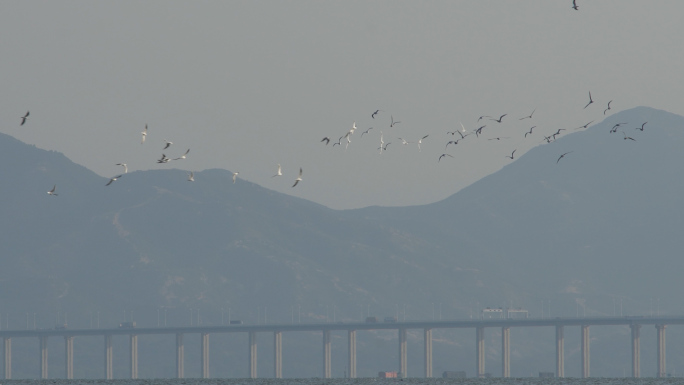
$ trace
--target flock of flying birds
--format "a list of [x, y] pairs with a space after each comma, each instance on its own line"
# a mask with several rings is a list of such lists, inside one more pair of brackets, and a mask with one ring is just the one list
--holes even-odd
[[[454, 156], [446, 151], [450, 148], [454, 148], [469, 137], [476, 137], [468, 141], [481, 140], [490, 129], [488, 125], [498, 125], [515, 118], [510, 118], [508, 113], [499, 115], [481, 115], [476, 122], [477, 127], [470, 130], [466, 129], [464, 125], [460, 122], [461, 130], [446, 131], [447, 139], [444, 148], [444, 152], [438, 157], [437, 163], [446, 157], [454, 158]], [[332, 142], [332, 147], [339, 146], [347, 149], [351, 142], [353, 136], [358, 128], [355, 121], [349, 130], [335, 141], [328, 136], [324, 137], [319, 141], [327, 146]], [[419, 136], [413, 141], [396, 136], [402, 146], [416, 145], [418, 150], [421, 151], [421, 145], [430, 135]], [[544, 138], [541, 142], [551, 143], [567, 129], [562, 128], [540, 135]], [[186, 159], [190, 151], [188, 148], [181, 156], [170, 158], [163, 152], [157, 163], [166, 163]], [[385, 140], [385, 134], [380, 130], [378, 153], [383, 154], [393, 142]], [[123, 172], [110, 178], [104, 186], [109, 186], [128, 172], [127, 163], [116, 163], [123, 168]], [[515, 135], [522, 135], [523, 140], [538, 134], [537, 125], [531, 125], [528, 129]], [[629, 124], [623, 121], [614, 125], [608, 133], [615, 133], [623, 126]], [[537, 109], [535, 107], [530, 114], [516, 119], [519, 121], [532, 120]], [[390, 130], [402, 122], [395, 119], [393, 115], [390, 115], [389, 126]], [[146, 143], [148, 132], [148, 127], [147, 124], [141, 134], [141, 145]], [[489, 141], [504, 141], [512, 137], [495, 136], [486, 138]], [[300, 166], [299, 173], [292, 186], [296, 187], [302, 180], [303, 171]], [[583, 106], [584, 111], [595, 103], [589, 91], [589, 101]], [[369, 115], [374, 121], [384, 110], [377, 109]], [[24, 126], [29, 118], [29, 110], [21, 118], [20, 126]], [[609, 100], [603, 112], [604, 116], [611, 110], [613, 100]], [[283, 173], [281, 165], [277, 164], [277, 171], [272, 177], [282, 177]], [[174, 143], [164, 139], [164, 144], [162, 151], [168, 150]], [[503, 156], [513, 161], [517, 149], [513, 149], [510, 153]], [[558, 155], [557, 163], [574, 151], [569, 151]], [[47, 192], [48, 195], [57, 196], [56, 184]], [[637, 141], [623, 130], [622, 130], [624, 140]], [[573, 130], [586, 129], [594, 120], [575, 128]], [[187, 181], [194, 182], [194, 172], [191, 171], [187, 176]], [[643, 132], [648, 122], [644, 122], [635, 129]], [[235, 184], [239, 172], [233, 172], [232, 180]], [[372, 126], [361, 133], [360, 137], [370, 133]]]
[[[469, 130], [460, 122], [461, 129], [446, 132], [448, 140], [445, 144], [443, 153], [438, 157], [437, 163], [446, 157], [455, 158], [452, 154], [446, 152], [450, 147], [454, 148], [469, 137], [476, 137], [472, 141], [483, 137], [489, 129], [488, 125], [499, 125], [511, 119], [507, 113], [499, 115], [481, 115], [476, 121], [477, 127]], [[347, 149], [357, 128], [356, 121], [349, 130], [335, 141], [329, 136], [324, 137], [319, 141], [326, 145], [339, 146]], [[543, 139], [540, 143], [551, 143], [567, 129], [561, 128], [541, 135]], [[431, 135], [425, 135], [412, 142], [398, 135], [399, 144], [405, 146], [415, 144], [421, 152], [421, 143]], [[381, 155], [392, 142], [385, 140], [385, 133], [380, 130], [380, 143], [377, 149]], [[515, 135], [521, 135], [523, 140], [538, 134], [536, 125], [531, 125], [527, 130]], [[486, 138], [490, 141], [504, 141], [512, 138], [508, 136], [495, 136]], [[532, 120], [536, 111], [536, 107], [530, 114], [516, 119], [519, 121]], [[629, 123], [617, 123], [611, 128], [610, 133], [615, 133], [621, 127]], [[588, 109], [594, 102], [591, 92], [589, 92], [589, 101], [584, 105], [583, 110]], [[605, 115], [612, 109], [611, 105], [614, 100], [609, 100], [602, 114]], [[390, 129], [401, 122], [394, 119], [393, 115], [390, 115]], [[559, 155], [555, 162], [557, 163], [574, 151], [569, 151]], [[503, 156], [513, 161], [517, 149], [513, 149], [510, 153]], [[623, 140], [637, 141], [623, 130]], [[571, 130], [587, 129], [593, 120]], [[370, 115], [374, 120], [383, 110], [377, 109]], [[644, 131], [647, 122], [643, 122], [636, 130]], [[361, 138], [374, 128], [370, 127], [361, 133]]]
[[[168, 158], [165, 153], [162, 153], [160, 158], [156, 161], [160, 164], [186, 159], [191, 149], [187, 149], [183, 154], [175, 158]], [[114, 182], [123, 177], [124, 174], [127, 174], [128, 170], [126, 163], [117, 163], [114, 165], [123, 167], [123, 171], [121, 174], [111, 177], [105, 186], [109, 186]], [[144, 129], [141, 133], [141, 145], [146, 143], [148, 132], [148, 125], [146, 124]], [[303, 169], [300, 166], [298, 178], [296, 178], [292, 187], [297, 186], [302, 180]], [[29, 110], [21, 118], [20, 126], [24, 126], [26, 123], [30, 114]], [[164, 140], [164, 144], [162, 151], [170, 148], [174, 143], [165, 139]], [[56, 191], [56, 183], [47, 193], [48, 195], [55, 196], [59, 195]], [[278, 163], [276, 173], [273, 177], [283, 176], [281, 165]], [[194, 172], [190, 171], [187, 175], [187, 181], [194, 182]], [[240, 172], [233, 172], [232, 177], [232, 182], [235, 183]]]

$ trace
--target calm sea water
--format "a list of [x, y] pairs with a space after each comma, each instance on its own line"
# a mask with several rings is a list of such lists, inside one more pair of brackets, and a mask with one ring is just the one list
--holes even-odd
[[85, 385], [197, 385], [212, 385], [216, 384], [235, 385], [381, 385], [420, 385], [424, 384], [465, 385], [469, 384], [482, 385], [582, 385], [651, 385], [684, 384], [684, 378], [643, 378], [639, 379], [627, 378], [597, 378], [583, 379], [565, 378], [561, 379], [555, 378], [512, 378], [506, 379], [500, 378], [478, 379], [446, 379], [438, 378], [426, 379], [422, 378], [394, 379], [365, 378], [361, 379], [331, 379], [312, 378], [308, 379], [174, 379], [117, 380], [14, 380], [0, 381], [0, 385], [21, 385], [25, 384], [40, 385], [70, 385], [74, 384]]

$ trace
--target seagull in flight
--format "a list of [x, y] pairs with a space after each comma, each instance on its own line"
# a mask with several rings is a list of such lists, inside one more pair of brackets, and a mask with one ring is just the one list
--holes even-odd
[[420, 146], [422, 142], [422, 140], [427, 138], [430, 135], [425, 135], [425, 136], [418, 140], [417, 144], [418, 146], [419, 151], [421, 151], [421, 147]]
[[503, 118], [504, 117], [508, 114], [504, 114], [502, 115], [501, 115], [499, 119], [491, 119], [489, 120], [495, 121], [499, 123], [501, 123]]
[[448, 156], [454, 158], [452, 155], [444, 153], [445, 154], [443, 154], [439, 157], [438, 162], [441, 161], [442, 158], [446, 156]]
[[636, 129], [642, 131], [643, 133], [644, 127], [647, 123], [648, 122], [644, 122], [641, 127], [637, 127]]
[[281, 166], [279, 163], [278, 166], [276, 174], [271, 177], [283, 176], [282, 175], [282, 171]]
[[25, 124], [30, 113], [28, 110], [25, 115], [20, 118], [22, 119], [20, 125], [21, 126], [23, 126]]
[[532, 134], [533, 129], [537, 126], [532, 126], [534, 127], [531, 127], [529, 132], [526, 132], [524, 136], [525, 138], [528, 134]]
[[296, 179], [292, 187], [294, 188], [301, 180], [302, 182], [302, 177], [303, 171], [301, 167], [300, 168], [299, 175]]
[[584, 128], [585, 129], [592, 123], [593, 123], [594, 120], [591, 121], [584, 125], [577, 128], [576, 129]]
[[484, 116], [480, 116], [477, 121], [479, 124], [479, 121], [485, 118], [491, 118], [491, 116], [486, 115]]
[[383, 110], [379, 110], [380, 109], [376, 110], [376, 111], [372, 113], [371, 117], [374, 119], [375, 115], [376, 115]]
[[366, 130], [367, 131], [362, 132], [361, 137], [365, 134], [366, 134], [372, 129], [374, 128], [372, 127], [371, 127]]
[[55, 196], [59, 195], [55, 192], [56, 190], [56, 185], [54, 185], [52, 189], [49, 191], [46, 192], [48, 193], [46, 194]]
[[532, 113], [528, 116], [526, 116], [522, 118], [518, 119], [520, 120], [529, 119], [527, 118], [531, 119], [532, 117], [532, 116], [536, 110], [536, 108], [535, 108]]
[[184, 154], [177, 158], [171, 159], [174, 160], [186, 159], [187, 154], [189, 153], [190, 149], [188, 149]]
[[195, 181], [194, 178], [194, 172], [191, 171], [188, 175], [188, 177], [187, 181], [193, 182]]
[[585, 109], [591, 104], [594, 102], [591, 95], [591, 92], [589, 92], [589, 96], [590, 100], [584, 108]]
[[341, 145], [341, 140], [346, 136], [341, 136], [336, 143], [333, 143], [333, 148], [336, 145]]
[[397, 138], [400, 140], [401, 140], [403, 145], [407, 145], [411, 142], [409, 142], [402, 138]]
[[115, 165], [117, 165], [122, 166], [124, 169], [124, 174], [128, 173], [127, 172], [127, 164], [123, 163], [119, 163]]
[[567, 130], [565, 129], [558, 129], [557, 132], [552, 135], [552, 136], [555, 141], [556, 137], [556, 136], [560, 135], [560, 132], [564, 130]]
[[451, 141], [447, 142], [446, 146], [445, 147], [445, 152], [447, 148], [448, 146], [448, 145], [452, 144], [457, 145], [460, 140], [461, 140], [463, 139], [459, 139], [455, 141]]
[[113, 177], [108, 181], [109, 182], [105, 185], [108, 186], [118, 179], [122, 177], [122, 175], [118, 175]]
[[169, 159], [169, 158], [164, 155], [166, 154], [162, 154], [161, 160], [160, 158], [157, 162], [158, 163], [167, 163], [172, 159]]
[[612, 101], [613, 100], [609, 101], [607, 107], [604, 111], [604, 116], [608, 110], [612, 110], [611, 109], [610, 105]]
[[328, 145], [330, 141], [330, 138], [329, 137], [325, 137], [319, 142], [326, 142], [326, 145]]
[[504, 156], [511, 159], [514, 159], [514, 154], [517, 150], [518, 149], [514, 150], [513, 151], [510, 156]]
[[568, 154], [573, 152], [574, 151], [571, 151], [567, 152], [559, 156], [558, 160], [557, 158], [557, 163], [564, 157]]
[[622, 125], [628, 124], [626, 123], [619, 123], [617, 124], [616, 124], [611, 128], [610, 133], [614, 133], [617, 132], [617, 128], [621, 126]]
[[479, 133], [480, 134], [482, 133], [482, 129], [486, 127], [486, 125], [484, 125], [480, 127], [475, 130], [476, 136], [479, 137]]
[[634, 138], [627, 136], [625, 132], [623, 130], [624, 139], [626, 140], [630, 139], [628, 140], [637, 141]]
[[239, 173], [239, 172], [234, 172], [232, 177], [233, 185], [236, 181], [237, 176]]
[[171, 144], [172, 146], [173, 142], [168, 141], [164, 139], [164, 141], [166, 144], [164, 148], [162, 149], [166, 149], [170, 147]]
[[578, 5], [576, 5], [576, 0], [573, 0], [573, 4], [572, 8], [576, 10], [578, 10]]
[[148, 126], [146, 123], [144, 131], [141, 132], [142, 135], [141, 144], [144, 144], [147, 134]]
[[392, 127], [396, 124], [401, 123], [400, 121], [395, 121], [394, 122], [393, 117], [391, 114], [391, 122], [390, 127]]

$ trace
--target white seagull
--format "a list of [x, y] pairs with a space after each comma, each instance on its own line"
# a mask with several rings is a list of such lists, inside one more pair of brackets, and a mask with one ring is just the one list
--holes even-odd
[[148, 127], [146, 123], [144, 131], [141, 132], [142, 135], [141, 144], [145, 144], [144, 143], [146, 139]]
[[108, 186], [118, 179], [122, 177], [122, 175], [120, 175], [112, 177], [106, 185], [107, 186]]
[[171, 144], [172, 146], [173, 142], [168, 141], [164, 139], [164, 141], [166, 144], [164, 148], [162, 149], [167, 149]]
[[236, 181], [237, 175], [240, 173], [238, 172], [234, 172], [232, 178], [234, 184]]
[[123, 163], [119, 163], [115, 165], [117, 165], [122, 166], [124, 169], [124, 174], [127, 173], [127, 164]]
[[59, 195], [55, 192], [56, 190], [56, 186], [55, 184], [51, 190], [47, 192], [48, 195], [52, 195], [56, 196]]
[[303, 171], [301, 167], [300, 168], [299, 175], [296, 179], [292, 187], [295, 187], [301, 180], [302, 182], [302, 177]]
[[188, 177], [187, 181], [195, 182], [194, 181], [194, 172], [191, 171], [188, 175]]
[[187, 154], [189, 153], [190, 149], [188, 149], [184, 154], [177, 158], [172, 159], [175, 160], [186, 159]]
[[278, 166], [277, 173], [271, 177], [273, 177], [282, 176], [282, 171], [281, 166], [279, 163]]
[[423, 139], [427, 138], [430, 135], [425, 135], [425, 136], [418, 140], [417, 144], [420, 152], [421, 149], [420, 145], [421, 145]]

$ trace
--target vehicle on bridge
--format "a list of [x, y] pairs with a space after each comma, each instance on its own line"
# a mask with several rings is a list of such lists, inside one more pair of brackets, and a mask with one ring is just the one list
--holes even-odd
[[135, 321], [127, 321], [129, 322], [124, 322], [120, 323], [118, 327], [121, 329], [131, 329], [136, 327], [136, 325]]

